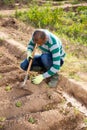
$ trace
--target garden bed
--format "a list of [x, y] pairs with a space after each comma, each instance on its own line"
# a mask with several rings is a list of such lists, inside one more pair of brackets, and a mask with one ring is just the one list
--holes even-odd
[[58, 88], [49, 88], [45, 82], [43, 82], [39, 85], [35, 85], [31, 84], [30, 80], [28, 80], [24, 88], [20, 88], [20, 84], [23, 82], [26, 72], [22, 71], [19, 66], [21, 61], [26, 55], [23, 49], [19, 49], [18, 44], [17, 47], [13, 44], [8, 43], [4, 40], [0, 45], [0, 100], [0, 128], [2, 130], [20, 130], [18, 129], [26, 130], [85, 130], [87, 129], [86, 124], [86, 116], [81, 112], [74, 106], [65, 98], [64, 98], [63, 94], [65, 91], [61, 86], [61, 84], [56, 87]]

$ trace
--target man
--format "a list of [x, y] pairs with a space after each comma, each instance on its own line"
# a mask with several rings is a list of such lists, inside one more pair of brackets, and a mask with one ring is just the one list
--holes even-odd
[[36, 43], [38, 47], [42, 52], [42, 54], [38, 55], [37, 55], [34, 57], [31, 69], [33, 70], [36, 67], [39, 71], [39, 68], [41, 68], [45, 71], [44, 72], [43, 74], [39, 74], [38, 76], [33, 77], [32, 82], [32, 83], [36, 84], [40, 84], [43, 80], [50, 77], [50, 81], [48, 83], [49, 86], [52, 87], [56, 87], [58, 82], [58, 76], [57, 72], [59, 71], [61, 66], [63, 65], [64, 61], [65, 53], [63, 48], [62, 45], [61, 41], [58, 39], [59, 38], [47, 30], [45, 29], [39, 29], [35, 31], [34, 32], [30, 41], [27, 48], [27, 59], [24, 60], [21, 64], [22, 65], [20, 65], [23, 70], [27, 70], [29, 62], [30, 57], [32, 57], [32, 52], [35, 46]]

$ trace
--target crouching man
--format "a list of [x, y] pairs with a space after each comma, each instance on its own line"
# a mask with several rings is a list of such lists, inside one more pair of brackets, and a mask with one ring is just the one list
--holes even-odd
[[29, 43], [27, 47], [27, 57], [20, 65], [21, 68], [26, 71], [28, 67], [29, 63], [30, 56], [31, 58], [32, 56], [32, 52], [35, 46], [36, 43], [38, 47], [42, 52], [43, 53], [39, 55], [35, 55], [33, 61], [31, 68], [33, 70], [35, 68], [36, 68], [38, 72], [40, 68], [44, 71], [41, 75], [40, 73], [39, 75], [32, 78], [32, 83], [36, 84], [40, 84], [44, 79], [49, 78], [50, 78], [50, 81], [48, 83], [49, 87], [56, 87], [58, 82], [58, 72], [63, 64], [64, 62], [65, 52], [63, 48], [62, 44], [58, 37], [56, 36], [52, 33], [45, 29], [39, 29], [35, 30], [30, 41], [29, 42]]

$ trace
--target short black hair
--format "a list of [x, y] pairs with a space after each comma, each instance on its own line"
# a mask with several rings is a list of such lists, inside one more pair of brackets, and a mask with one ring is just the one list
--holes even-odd
[[46, 37], [46, 36], [45, 32], [40, 30], [36, 30], [37, 31], [34, 31], [33, 35], [33, 39], [36, 37], [38, 41], [39, 38], [44, 40]]

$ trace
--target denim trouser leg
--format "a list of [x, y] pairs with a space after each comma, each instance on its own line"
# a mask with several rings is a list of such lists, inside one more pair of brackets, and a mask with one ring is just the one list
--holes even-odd
[[[41, 60], [45, 69], [47, 70], [50, 69], [50, 68], [53, 64], [52, 54], [50, 53], [46, 53], [41, 55]], [[60, 62], [60, 66], [62, 66], [64, 62], [61, 58]]]
[[49, 70], [50, 68], [53, 64], [52, 56], [51, 53], [45, 53], [41, 55], [41, 60], [43, 65], [46, 70]]
[[[43, 65], [41, 61], [41, 55], [35, 55], [35, 56], [32, 63], [31, 69], [31, 71], [33, 67], [38, 67], [36, 66], [43, 67]], [[26, 59], [25, 59], [21, 62], [20, 66], [22, 69], [26, 71], [28, 67], [29, 63], [30, 62]]]
[[21, 69], [25, 70], [26, 71], [28, 67], [29, 63], [27, 59], [24, 59], [21, 63], [20, 65]]
[[[50, 68], [53, 64], [52, 55], [51, 53], [46, 53], [39, 55], [35, 55], [34, 59], [33, 60], [32, 66], [31, 67], [31, 71], [33, 67], [38, 67], [36, 66], [42, 67], [44, 71], [46, 71], [50, 69]], [[20, 65], [21, 68], [26, 71], [28, 67], [29, 63], [29, 62], [26, 58]], [[62, 67], [63, 64], [63, 61], [61, 59], [60, 63]], [[46, 70], [44, 70], [44, 69], [45, 69]]]

